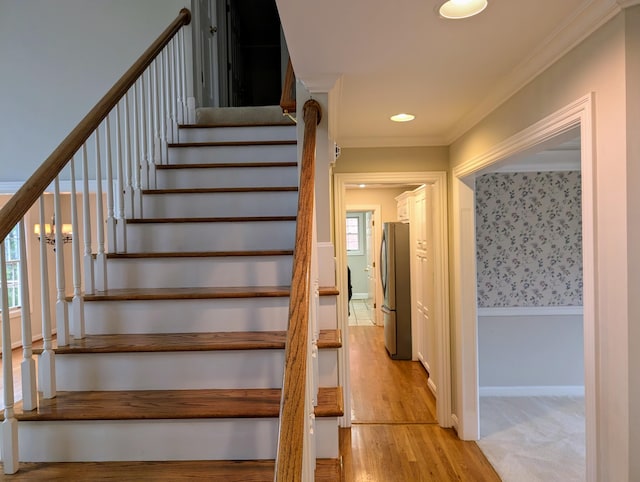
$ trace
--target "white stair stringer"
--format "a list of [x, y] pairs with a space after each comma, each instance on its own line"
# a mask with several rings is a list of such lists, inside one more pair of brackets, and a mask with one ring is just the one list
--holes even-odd
[[[278, 424], [278, 418], [213, 419], [177, 419], [61, 421], [24, 421], [19, 423], [19, 448], [21, 461], [29, 462], [137, 461], [188, 460], [246, 460], [275, 458]], [[338, 458], [338, 426], [336, 417], [316, 418], [316, 431], [317, 457], [322, 458]]]
[[292, 255], [283, 255], [279, 256], [239, 256], [159, 257], [123, 258], [107, 259], [107, 275], [110, 289], [147, 288], [212, 287], [239, 286], [285, 286], [290, 283], [292, 267]]
[[227, 192], [187, 193], [183, 192], [169, 193], [162, 191], [158, 193], [143, 193], [143, 211], [145, 218], [213, 217], [245, 217], [268, 216], [295, 216], [297, 209], [297, 191], [273, 191]]
[[[185, 352], [112, 353], [86, 354], [56, 354], [57, 389], [62, 391], [127, 390], [152, 390], [281, 388], [284, 362], [284, 349], [263, 349], [261, 350], [232, 350]], [[319, 350], [319, 386], [337, 386], [337, 359], [336, 350]]]

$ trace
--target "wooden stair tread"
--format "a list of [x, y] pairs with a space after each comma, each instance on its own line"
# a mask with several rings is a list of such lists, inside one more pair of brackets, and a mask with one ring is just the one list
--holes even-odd
[[[23, 412], [21, 401], [15, 405], [15, 417], [20, 421], [65, 421], [112, 420], [153, 420], [235, 418], [277, 418], [279, 414], [281, 394], [281, 389], [199, 389], [197, 390], [150, 390], [128, 391], [58, 391], [55, 398], [49, 399], [39, 398], [37, 410]], [[318, 395], [318, 404], [314, 413], [319, 417], [334, 417], [343, 416], [342, 393], [341, 387], [320, 387]]]
[[190, 169], [211, 169], [234, 168], [261, 168], [284, 167], [297, 167], [297, 162], [288, 162], [253, 162], [231, 163], [201, 163], [179, 164], [160, 164], [154, 167], [157, 170], [167, 170]]
[[252, 217], [214, 217], [168, 218], [155, 218], [133, 219], [126, 219], [126, 224], [149, 224], [172, 223], [202, 223], [239, 222], [267, 222], [290, 221], [295, 221], [297, 216], [254, 216]]
[[107, 253], [107, 259], [130, 259], [153, 258], [195, 258], [218, 257], [252, 257], [291, 256], [294, 250], [263, 250], [255, 251], [214, 251], [192, 252], [153, 252], [131, 253]]
[[169, 143], [166, 145], [170, 148], [206, 147], [231, 147], [254, 146], [271, 146], [294, 145], [298, 144], [296, 140], [266, 140], [264, 141], [219, 141], [197, 142]]
[[[236, 298], [277, 297], [289, 297], [290, 287], [286, 286], [259, 286], [257, 287], [195, 287], [173, 288], [143, 288], [113, 289], [93, 294], [84, 294], [84, 301], [121, 301], [144, 300], [169, 300], [192, 299], [213, 299]], [[332, 296], [340, 294], [336, 287], [321, 287], [319, 291], [320, 296]], [[66, 300], [71, 301], [73, 296], [67, 296]]]
[[177, 194], [204, 194], [227, 193], [242, 193], [265, 192], [293, 192], [298, 191], [298, 186], [283, 186], [281, 187], [244, 187], [222, 188], [185, 188], [163, 189], [159, 189], [143, 190], [142, 193], [146, 195]]
[[[68, 346], [58, 347], [54, 350], [56, 354], [111, 353], [167, 352], [186, 351], [241, 350], [270, 349], [285, 349], [286, 331], [261, 331], [259, 332], [235, 332], [132, 334], [89, 335], [81, 339], [71, 339]], [[340, 330], [321, 330], [319, 335], [318, 348], [339, 348], [341, 344], [341, 335]], [[42, 349], [34, 349], [34, 354], [39, 354]]]
[[[22, 481], [45, 480], [109, 480], [130, 481], [134, 480], [173, 481], [198, 479], [207, 480], [222, 480], [226, 482], [273, 482], [275, 464], [275, 460], [204, 460], [198, 461], [90, 462], [67, 462], [55, 463], [45, 462], [41, 463], [21, 462], [19, 472], [12, 475], [0, 475], [0, 480]], [[316, 464], [316, 482], [335, 482], [340, 480], [341, 468], [339, 459], [317, 459]]]

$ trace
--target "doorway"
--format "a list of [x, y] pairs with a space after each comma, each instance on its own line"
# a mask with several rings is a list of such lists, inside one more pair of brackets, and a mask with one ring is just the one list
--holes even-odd
[[453, 329], [457, 385], [456, 387], [458, 412], [455, 416], [456, 427], [461, 438], [467, 440], [478, 440], [480, 433], [478, 370], [478, 321], [476, 271], [476, 247], [474, 222], [475, 180], [478, 175], [513, 157], [543, 150], [551, 143], [556, 143], [575, 136], [576, 129], [580, 132], [581, 202], [582, 231], [583, 301], [585, 423], [586, 459], [587, 478], [591, 480], [597, 472], [595, 454], [597, 435], [595, 408], [596, 341], [594, 248], [594, 214], [592, 96], [588, 95], [497, 145], [487, 153], [475, 159], [471, 159], [454, 169], [453, 190], [453, 245], [455, 252], [454, 275], [454, 304], [457, 308], [453, 322]]
[[196, 101], [199, 107], [232, 107], [278, 105], [280, 97], [286, 58], [286, 47], [282, 33], [275, 0], [192, 0], [192, 8], [194, 15], [193, 40], [194, 44], [194, 72]]
[[[335, 173], [334, 178], [335, 222], [334, 226], [338, 289], [342, 293], [347, 293], [347, 260], [346, 237], [347, 187], [361, 184], [390, 187], [401, 185], [409, 185], [418, 186], [423, 184], [431, 186], [433, 191], [433, 203], [430, 207], [433, 223], [433, 238], [434, 284], [436, 288], [434, 295], [434, 310], [433, 317], [435, 325], [438, 351], [436, 355], [435, 379], [440, 380], [436, 402], [437, 422], [444, 427], [451, 427], [450, 351], [449, 326], [447, 212], [446, 173], [442, 172], [380, 172], [376, 173]], [[345, 391], [345, 415], [341, 420], [341, 425], [347, 427], [351, 425], [351, 393], [349, 377], [349, 337], [345, 337], [339, 361], [339, 382]], [[348, 321], [347, 302], [339, 301], [338, 324], [343, 333], [348, 333], [349, 329]], [[417, 360], [417, 351], [414, 346], [412, 359]], [[394, 204], [394, 217], [398, 213]]]

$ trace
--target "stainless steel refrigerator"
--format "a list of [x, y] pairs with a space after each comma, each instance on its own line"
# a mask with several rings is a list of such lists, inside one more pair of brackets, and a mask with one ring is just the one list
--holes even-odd
[[392, 359], [412, 359], [411, 322], [410, 250], [409, 224], [397, 222], [384, 223], [381, 247], [380, 262], [381, 279], [384, 297], [383, 305], [385, 346]]

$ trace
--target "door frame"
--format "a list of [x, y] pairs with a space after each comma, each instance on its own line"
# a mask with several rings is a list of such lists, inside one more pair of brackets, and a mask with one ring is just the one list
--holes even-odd
[[[434, 307], [439, 316], [433, 316], [436, 321], [436, 336], [440, 350], [434, 357], [438, 362], [436, 378], [439, 382], [436, 404], [438, 425], [450, 428], [452, 419], [451, 404], [452, 397], [451, 384], [451, 349], [449, 310], [448, 214], [447, 207], [447, 173], [443, 171], [420, 171], [416, 172], [380, 172], [334, 173], [334, 223], [337, 283], [340, 293], [347, 293], [345, 230], [346, 216], [346, 185], [360, 183], [391, 184], [430, 184], [433, 188], [434, 258], [434, 269], [436, 289]], [[339, 380], [344, 389], [345, 414], [341, 421], [341, 425], [347, 427], [351, 425], [351, 392], [349, 372], [349, 336], [343, 336], [344, 363], [339, 366]], [[338, 301], [338, 325], [344, 334], [348, 333], [348, 318], [346, 304]]]
[[[379, 262], [376, 256], [380, 249], [382, 225], [381, 224], [381, 206], [373, 204], [347, 204], [344, 212], [373, 212], [374, 230], [373, 240], [374, 239], [372, 248], [374, 259], [376, 265], [373, 270], [378, 270], [379, 268], [378, 264]], [[378, 325], [381, 320], [381, 316], [378, 315], [378, 311], [381, 306], [382, 292], [381, 282], [379, 277], [376, 273], [375, 278], [375, 287], [374, 300], [376, 304], [374, 311], [375, 324]]]
[[478, 440], [480, 435], [479, 418], [477, 335], [475, 216], [475, 177], [488, 169], [513, 156], [543, 150], [546, 143], [578, 127], [581, 135], [582, 223], [583, 251], [583, 317], [585, 380], [586, 458], [587, 480], [595, 480], [597, 472], [597, 449], [596, 374], [599, 357], [596, 349], [597, 335], [597, 322], [595, 304], [596, 229], [595, 194], [596, 196], [593, 110], [594, 94], [590, 93], [494, 146], [486, 153], [462, 163], [453, 170], [452, 189], [452, 225], [454, 258], [452, 294], [455, 309], [453, 314], [456, 372], [457, 413], [453, 415], [453, 424], [461, 438], [465, 440]]

